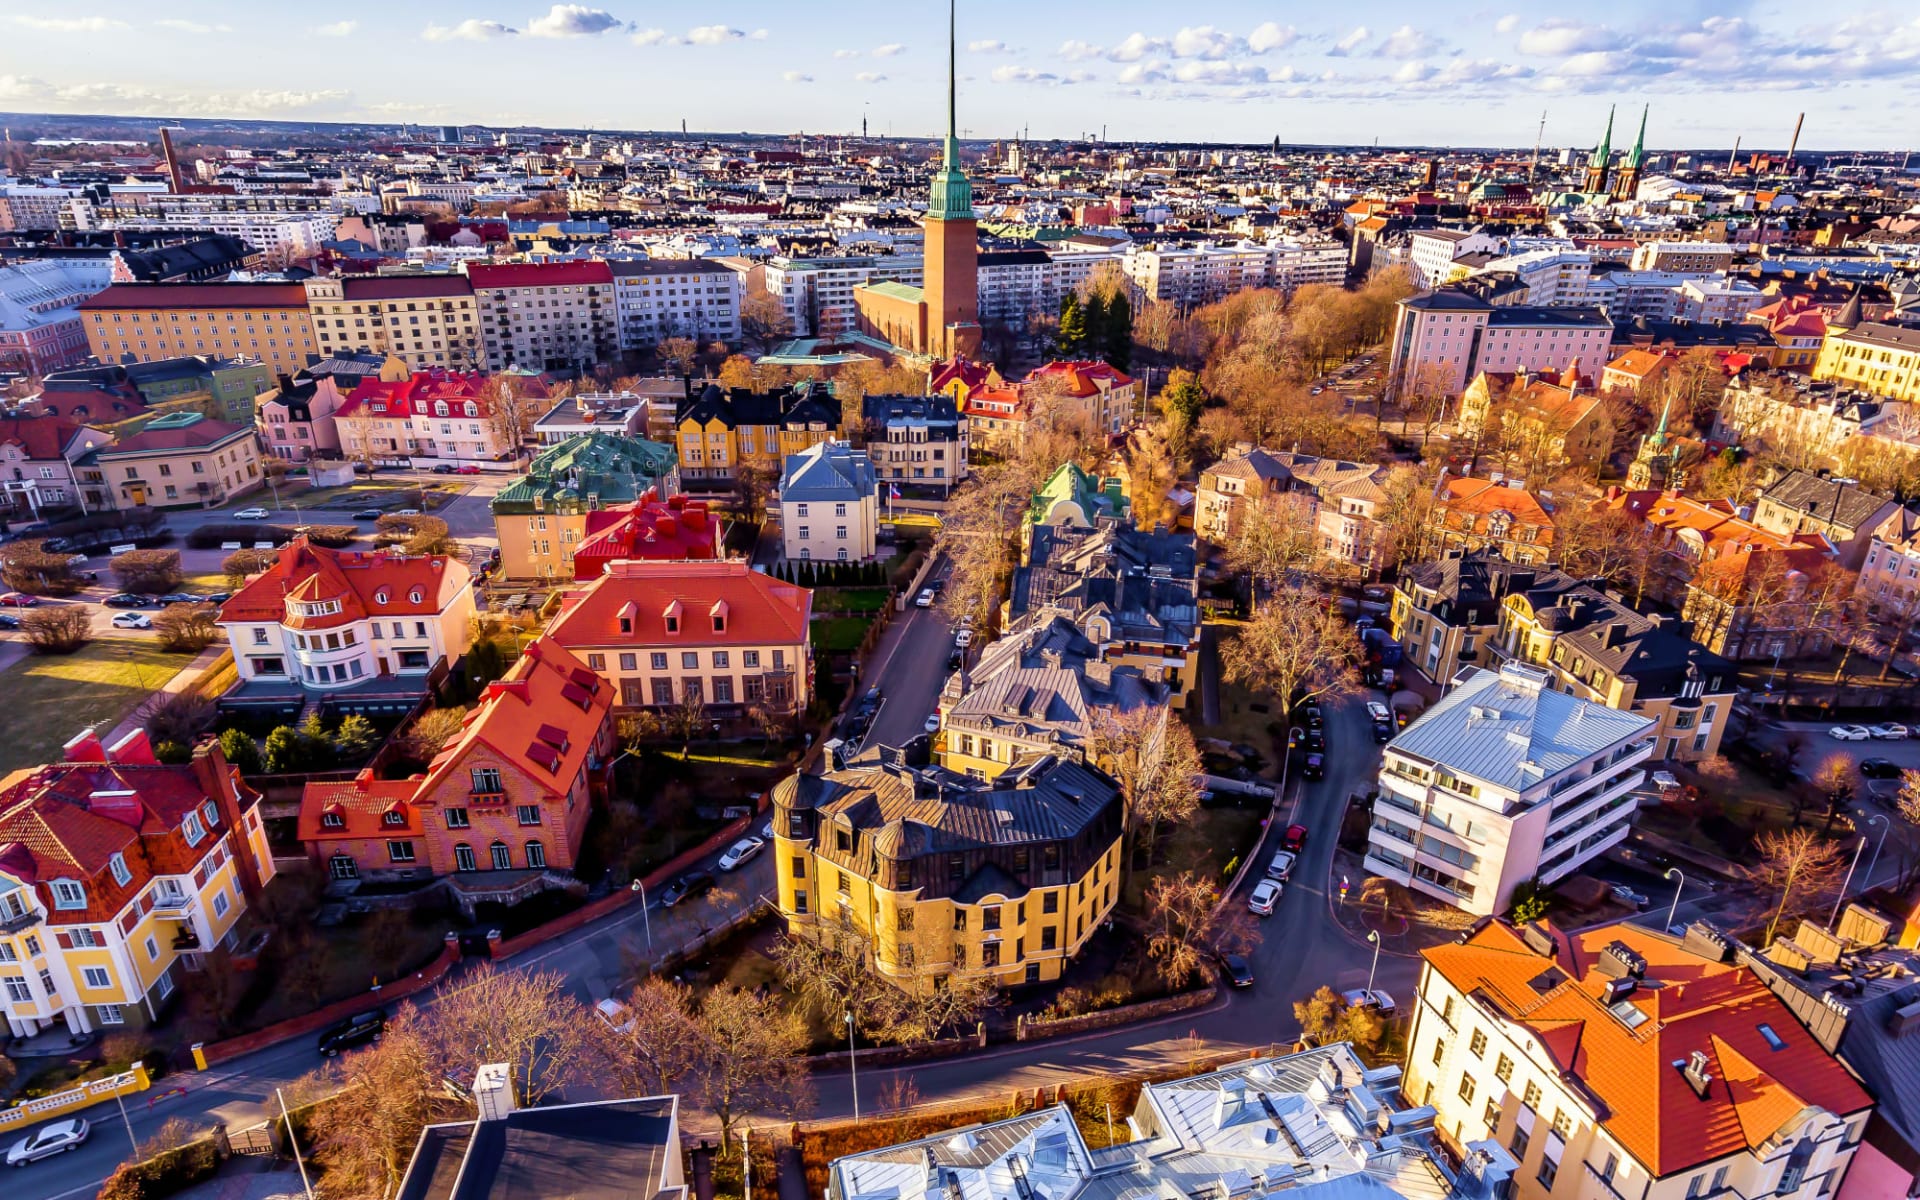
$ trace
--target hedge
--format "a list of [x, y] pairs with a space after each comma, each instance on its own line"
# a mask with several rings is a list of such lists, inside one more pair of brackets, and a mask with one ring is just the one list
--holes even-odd
[[186, 535], [188, 547], [199, 549], [215, 549], [228, 542], [237, 542], [247, 548], [257, 541], [271, 541], [279, 545], [291, 540], [294, 532], [291, 528], [279, 525], [247, 522], [204, 525]]
[[207, 1137], [161, 1153], [138, 1163], [123, 1163], [107, 1181], [98, 1194], [99, 1200], [162, 1200], [213, 1177], [221, 1162], [214, 1138]]

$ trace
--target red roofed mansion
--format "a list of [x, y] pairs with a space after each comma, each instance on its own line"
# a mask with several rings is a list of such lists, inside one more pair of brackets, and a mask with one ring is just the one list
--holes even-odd
[[222, 607], [220, 618], [233, 651], [240, 681], [221, 698], [222, 706], [298, 711], [312, 695], [329, 708], [350, 711], [404, 711], [413, 707], [469, 648], [475, 611], [469, 570], [457, 560], [443, 555], [420, 556], [329, 550], [299, 537], [280, 550], [271, 568], [251, 580]]

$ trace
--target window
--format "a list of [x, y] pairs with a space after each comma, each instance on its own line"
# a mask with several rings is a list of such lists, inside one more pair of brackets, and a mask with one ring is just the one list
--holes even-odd
[[157, 961], [159, 954], [159, 948], [156, 939], [150, 935], [144, 939], [144, 949], [150, 962]]
[[474, 852], [470, 844], [461, 843], [454, 846], [455, 864], [457, 871], [468, 872], [475, 871], [477, 867]]
[[131, 873], [126, 864], [123, 854], [116, 852], [110, 858], [110, 868], [114, 881], [123, 887], [131, 881]]
[[1537, 1083], [1531, 1081], [1526, 1084], [1523, 1094], [1523, 1103], [1529, 1108], [1537, 1111], [1541, 1097], [1541, 1089]]
[[338, 880], [349, 880], [357, 878], [357, 865], [351, 857], [345, 854], [334, 854], [329, 860], [328, 868], [330, 878]]
[[25, 977], [8, 976], [3, 980], [9, 1000], [19, 1003], [33, 1003], [33, 996]]
[[213, 895], [212, 904], [213, 912], [216, 917], [223, 917], [230, 907], [230, 901], [224, 887]]
[[539, 826], [542, 822], [542, 816], [540, 806], [532, 804], [516, 805], [516, 816], [519, 824], [523, 826]]
[[1043, 894], [1041, 911], [1046, 914], [1053, 914], [1058, 912], [1059, 906], [1059, 893], [1054, 891], [1049, 891]]
[[910, 907], [901, 907], [896, 912], [896, 929], [901, 932], [911, 932], [913, 928], [914, 909]]
[[56, 909], [84, 909], [86, 905], [85, 893], [81, 884], [70, 880], [54, 880], [51, 885]]
[[622, 671], [637, 671], [637, 654], [628, 652], [619, 653], [619, 666]]
[[1550, 1191], [1557, 1177], [1558, 1161], [1550, 1156], [1543, 1154], [1537, 1177], [1541, 1184]]
[[1446, 1045], [1444, 1039], [1437, 1039], [1435, 1042], [1431, 1061], [1434, 1066], [1440, 1065], [1445, 1055]]
[[111, 974], [104, 968], [98, 967], [87, 967], [82, 970], [85, 987], [95, 990], [102, 990], [112, 986]]
[[189, 846], [197, 845], [205, 836], [205, 830], [197, 812], [190, 812], [185, 816], [181, 827], [186, 841]]
[[1483, 1123], [1490, 1132], [1496, 1130], [1502, 1115], [1500, 1103], [1497, 1096], [1490, 1096], [1483, 1112]]
[[405, 814], [397, 810], [391, 809], [383, 813], [382, 818], [383, 825], [390, 827], [404, 826], [406, 820]]
[[415, 859], [415, 849], [412, 841], [388, 841], [387, 846], [390, 862], [397, 864], [413, 863]]
[[1503, 1053], [1497, 1059], [1495, 1071], [1496, 1076], [1502, 1083], [1510, 1083], [1514, 1065], [1510, 1057]]
[[506, 870], [511, 868], [510, 849], [502, 842], [496, 840], [490, 847], [490, 858], [492, 869], [497, 870]]
[[668, 661], [667, 654], [663, 652], [653, 652], [650, 656], [650, 666], [652, 670], [663, 671], [668, 669]]
[[1477, 1058], [1484, 1057], [1484, 1053], [1488, 1043], [1487, 1036], [1483, 1030], [1475, 1029], [1472, 1033], [1470, 1040], [1470, 1051]]
[[698, 669], [700, 664], [698, 652], [681, 652], [681, 669], [693, 670]]
[[748, 668], [758, 668], [760, 665], [760, 652], [757, 650], [746, 650], [742, 652], [743, 658], [743, 667]]
[[525, 846], [527, 864], [530, 869], [545, 869], [546, 861], [543, 843], [537, 840], [529, 840]]
[[1476, 1081], [1469, 1075], [1463, 1073], [1458, 1089], [1458, 1095], [1462, 1101], [1471, 1102], [1477, 1090]]
[[1525, 1124], [1520, 1122], [1516, 1122], [1513, 1131], [1509, 1149], [1516, 1162], [1524, 1161], [1530, 1141], [1530, 1134]]
[[1453, 1021], [1453, 1016], [1455, 1004], [1455, 998], [1449, 994], [1444, 1001], [1441, 1012], [1441, 1019], [1451, 1027]]
[[471, 768], [472, 790], [476, 793], [498, 793], [502, 791], [500, 772], [497, 768]]
[[96, 1009], [97, 1018], [102, 1024], [113, 1025], [119, 1025], [124, 1023], [124, 1015], [123, 1006], [116, 1004], [98, 1005]]
[[463, 807], [452, 807], [445, 810], [446, 828], [451, 829], [465, 829], [470, 827], [470, 820], [468, 810]]

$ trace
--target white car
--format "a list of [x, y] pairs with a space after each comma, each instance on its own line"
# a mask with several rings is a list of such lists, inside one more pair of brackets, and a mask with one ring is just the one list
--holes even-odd
[[617, 1033], [630, 1034], [635, 1026], [635, 1020], [628, 1006], [615, 999], [609, 998], [598, 1001], [594, 1011], [598, 1017]]
[[933, 588], [923, 588], [917, 595], [914, 602], [917, 608], [929, 608], [934, 604], [935, 594]]
[[1895, 723], [1882, 723], [1870, 727], [1869, 732], [1873, 738], [1884, 740], [1903, 740], [1910, 737], [1910, 729], [1903, 724]]
[[144, 614], [133, 612], [124, 612], [114, 616], [111, 621], [113, 627], [125, 629], [138, 629], [142, 630], [151, 628], [152, 623], [151, 618]]
[[1392, 714], [1386, 705], [1378, 701], [1370, 701], [1365, 705], [1370, 720], [1391, 722]]
[[924, 723], [923, 728], [925, 732], [930, 734], [938, 732], [940, 725], [940, 719], [937, 712], [929, 715]]
[[956, 646], [964, 649], [970, 645], [974, 637], [973, 630], [964, 628], [955, 633], [954, 642]]
[[1283, 849], [1275, 852], [1266, 871], [1266, 877], [1283, 881], [1288, 879], [1296, 861], [1296, 855], [1292, 852]]
[[1872, 735], [1867, 727], [1855, 724], [1833, 726], [1828, 732], [1829, 736], [1837, 740], [1848, 741], [1866, 741], [1871, 739]]
[[749, 836], [734, 843], [721, 857], [718, 862], [719, 869], [724, 872], [730, 872], [738, 869], [760, 852], [766, 844], [760, 837]]
[[1342, 998], [1349, 1007], [1368, 1008], [1375, 1008], [1383, 1015], [1391, 1015], [1395, 1010], [1395, 1003], [1390, 994], [1378, 989], [1356, 989], [1342, 993]]
[[1251, 911], [1260, 916], [1271, 916], [1275, 906], [1282, 894], [1282, 886], [1278, 881], [1270, 879], [1262, 879], [1255, 886], [1249, 895], [1248, 906]]
[[270, 515], [267, 509], [255, 506], [236, 511], [233, 515], [236, 519], [251, 520], [264, 520]]
[[415, 516], [422, 515], [421, 510], [414, 508], [403, 508], [394, 511], [391, 515], [398, 516]]
[[89, 1137], [90, 1125], [85, 1119], [70, 1118], [65, 1120], [50, 1122], [14, 1144], [7, 1152], [6, 1161], [9, 1166], [21, 1167], [45, 1157], [77, 1149]]

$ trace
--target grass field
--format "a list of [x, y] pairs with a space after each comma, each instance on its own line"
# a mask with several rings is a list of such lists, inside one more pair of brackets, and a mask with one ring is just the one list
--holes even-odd
[[833, 653], [843, 653], [857, 650], [868, 626], [872, 623], [870, 619], [857, 617], [817, 619], [811, 623], [811, 636], [816, 652]]
[[308, 490], [292, 494], [283, 491], [289, 509], [304, 510], [308, 509], [371, 508], [390, 510], [409, 507], [421, 507], [425, 512], [442, 508], [467, 490], [467, 484], [436, 480], [425, 485], [425, 504], [420, 504], [421, 492], [411, 485], [398, 485], [389, 482], [367, 483]]
[[163, 652], [144, 642], [119, 639], [94, 641], [70, 655], [30, 655], [0, 674], [0, 694], [7, 695], [10, 709], [17, 714], [0, 746], [0, 773], [53, 761], [62, 745], [90, 724], [106, 733], [190, 661], [192, 656]]
[[886, 606], [889, 590], [883, 587], [856, 587], [852, 588], [819, 588], [814, 591], [814, 610], [818, 612], [835, 611], [861, 613], [876, 613]]

